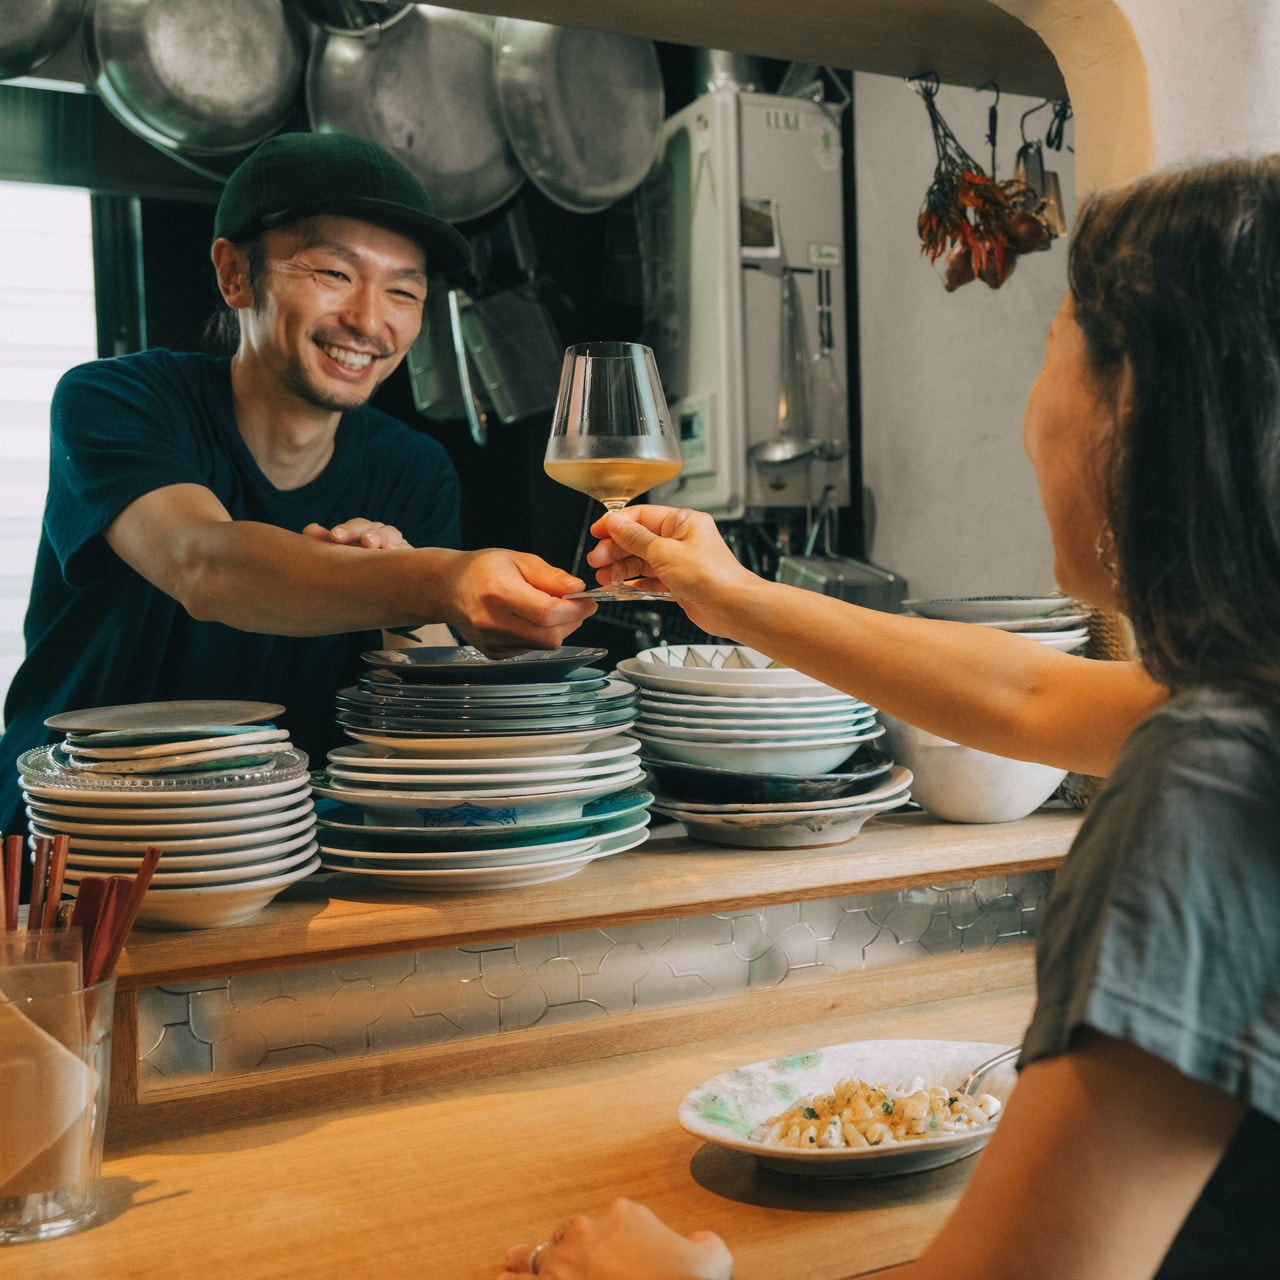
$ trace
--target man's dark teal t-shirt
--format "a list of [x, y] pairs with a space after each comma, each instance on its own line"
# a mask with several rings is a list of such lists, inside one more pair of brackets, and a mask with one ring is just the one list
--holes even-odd
[[278, 491], [260, 470], [239, 433], [233, 413], [229, 360], [155, 350], [76, 367], [59, 380], [51, 409], [50, 483], [25, 630], [27, 657], [12, 681], [5, 704], [5, 732], [0, 748], [0, 832], [24, 829], [15, 761], [22, 752], [60, 737], [42, 724], [50, 714], [96, 706], [170, 699], [253, 699], [285, 705], [281, 725], [314, 760], [342, 738], [333, 721], [334, 693], [358, 675], [360, 651], [379, 644], [376, 633], [301, 638], [260, 635], [192, 619], [176, 601], [151, 585], [111, 551], [102, 532], [131, 501], [162, 486], [192, 483], [210, 489], [235, 520], [259, 521], [299, 533], [311, 521], [329, 527], [359, 516], [396, 526], [412, 546], [458, 546], [459, 504], [456, 474], [442, 445], [380, 411], [365, 407], [343, 414], [330, 462], [316, 479], [298, 490]]

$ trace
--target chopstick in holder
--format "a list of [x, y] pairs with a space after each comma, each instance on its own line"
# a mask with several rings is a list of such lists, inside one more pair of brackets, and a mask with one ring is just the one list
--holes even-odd
[[102, 979], [120, 917], [125, 912], [129, 898], [131, 882], [127, 877], [114, 875], [107, 878], [99, 911], [91, 938], [86, 939], [83, 980], [86, 987], [94, 985]]
[[81, 929], [83, 942], [83, 951], [86, 956], [101, 910], [107, 884], [107, 877], [90, 875], [82, 878], [78, 887], [69, 927]]
[[47, 882], [52, 841], [46, 836], [37, 836], [34, 842], [34, 859], [32, 885], [27, 924], [27, 931], [32, 932], [40, 928], [43, 920], [47, 888]]
[[[131, 881], [126, 880], [127, 894], [123, 905], [114, 919], [107, 922], [110, 926], [110, 938], [104, 949], [100, 965], [86, 972], [86, 984], [91, 985], [103, 979], [114, 970], [134, 923], [161, 856], [161, 849], [156, 846], [148, 846], [138, 871]], [[112, 877], [113, 882], [123, 877]]]
[[69, 852], [69, 835], [59, 834], [54, 837], [50, 860], [45, 905], [42, 924], [43, 929], [57, 928], [67, 859]]
[[6, 838], [6, 853], [4, 869], [5, 891], [5, 929], [10, 932], [17, 931], [21, 873], [21, 861], [23, 853], [23, 837], [19, 835], [11, 835]]

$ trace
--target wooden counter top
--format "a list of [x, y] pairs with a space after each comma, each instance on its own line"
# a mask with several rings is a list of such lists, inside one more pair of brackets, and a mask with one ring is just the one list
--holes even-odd
[[1056, 868], [1081, 821], [1077, 811], [1045, 809], [1017, 822], [991, 825], [944, 824], [921, 814], [882, 815], [869, 822], [857, 838], [836, 846], [798, 850], [756, 850], [706, 845], [681, 836], [655, 837], [635, 851], [598, 861], [570, 879], [517, 890], [484, 893], [418, 894], [384, 888], [350, 877], [314, 878], [293, 887], [246, 925], [191, 933], [135, 931], [118, 967], [120, 989], [335, 961], [351, 957], [600, 927], [603, 923], [622, 923], [824, 898]]
[[[472, 1080], [445, 1080], [415, 1093], [123, 1147], [109, 1154], [104, 1170], [104, 1222], [81, 1234], [0, 1252], [0, 1274], [48, 1280], [125, 1277], [148, 1280], [198, 1274], [265, 1280], [411, 1276], [443, 1280], [492, 1280], [508, 1243], [541, 1241], [563, 1218], [623, 1194], [644, 1201], [681, 1232], [705, 1227], [722, 1233], [736, 1256], [735, 1280], [842, 1280], [897, 1263], [917, 1253], [945, 1218], [974, 1162], [881, 1182], [817, 1183], [760, 1172], [752, 1158], [704, 1146], [676, 1125], [675, 1107], [689, 1087], [718, 1072], [776, 1054], [855, 1039], [915, 1037], [1019, 1041], [1032, 1003], [1030, 945], [1020, 944], [991, 954], [992, 989], [884, 1010], [827, 1012], [811, 1021], [783, 1027], [759, 1026], [652, 1050]], [[920, 993], [946, 994], [945, 968]]]

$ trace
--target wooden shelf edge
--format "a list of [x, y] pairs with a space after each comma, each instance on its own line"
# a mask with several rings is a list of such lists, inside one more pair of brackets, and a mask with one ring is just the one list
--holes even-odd
[[132, 989], [383, 955], [729, 911], [1056, 869], [1081, 821], [1078, 812], [1044, 810], [1018, 822], [988, 826], [964, 826], [934, 822], [920, 814], [878, 819], [853, 842], [821, 849], [755, 850], [710, 847], [681, 838], [653, 840], [634, 852], [596, 862], [570, 879], [510, 892], [418, 895], [362, 885], [338, 886], [351, 897], [333, 896], [323, 880], [304, 882], [267, 907], [255, 920], [240, 926], [187, 933], [135, 933], [120, 962], [119, 988]]
[[1018, 939], [978, 953], [929, 956], [798, 985], [788, 985], [697, 1004], [470, 1039], [339, 1062], [326, 1062], [125, 1096], [114, 1090], [108, 1117], [108, 1143], [114, 1148], [288, 1113], [323, 1110], [459, 1082], [519, 1074], [556, 1065], [647, 1052], [674, 1045], [709, 1041], [751, 1028], [784, 1028], [824, 1019], [846, 1019], [867, 1012], [936, 1003], [1009, 988], [1034, 988], [1033, 943]]

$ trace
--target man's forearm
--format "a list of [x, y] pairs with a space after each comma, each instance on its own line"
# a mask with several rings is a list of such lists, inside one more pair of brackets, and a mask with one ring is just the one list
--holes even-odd
[[175, 597], [193, 617], [257, 633], [296, 636], [311, 636], [454, 621], [450, 589], [465, 553], [442, 548], [371, 549], [327, 543], [254, 521], [211, 522], [188, 536], [189, 543], [176, 560], [172, 584], [156, 583]]

